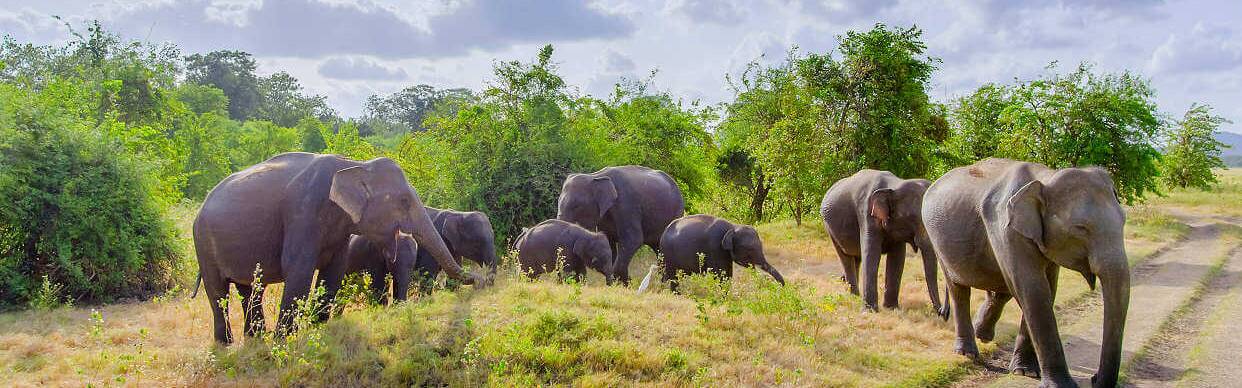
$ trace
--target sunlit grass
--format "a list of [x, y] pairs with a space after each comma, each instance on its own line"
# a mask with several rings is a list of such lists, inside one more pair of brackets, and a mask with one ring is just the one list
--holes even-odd
[[[839, 279], [840, 264], [818, 219], [799, 226], [792, 221], [778, 221], [758, 226], [770, 261], [783, 273], [790, 285], [780, 288], [765, 274], [738, 269], [736, 278], [725, 286], [705, 276], [685, 280], [685, 295], [672, 295], [661, 284], [640, 295], [632, 288], [604, 287], [602, 276], [592, 273], [583, 284], [564, 284], [547, 279], [531, 282], [516, 277], [508, 264], [494, 288], [445, 291], [388, 308], [352, 302], [340, 316], [286, 340], [242, 337], [240, 309], [233, 308], [231, 322], [239, 343], [226, 349], [211, 345], [211, 319], [205, 298], [186, 299], [185, 287], [157, 301], [0, 314], [0, 369], [21, 383], [54, 385], [113, 384], [185, 385], [220, 384], [404, 385], [417, 384], [459, 386], [560, 384], [590, 386], [639, 385], [708, 385], [891, 386], [944, 385], [970, 372], [971, 362], [952, 353], [953, 330], [929, 308], [919, 256], [909, 252], [898, 310], [867, 314]], [[1187, 228], [1154, 206], [1130, 208], [1127, 238], [1130, 258], [1136, 261], [1185, 234]], [[1088, 292], [1079, 274], [1064, 270], [1058, 301], [1070, 300]], [[1010, 341], [1019, 315], [1013, 303], [998, 329], [1000, 341]], [[197, 206], [188, 202], [175, 209], [189, 249], [189, 223]], [[656, 257], [644, 249], [631, 266], [631, 276], [640, 280]], [[281, 286], [268, 288], [265, 307], [269, 327], [274, 323]], [[190, 284], [194, 273], [178, 275]], [[982, 292], [975, 292], [975, 307], [982, 299]]]

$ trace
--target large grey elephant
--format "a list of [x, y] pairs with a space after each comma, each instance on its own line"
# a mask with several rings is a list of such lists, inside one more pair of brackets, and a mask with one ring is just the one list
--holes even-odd
[[591, 174], [570, 174], [565, 181], [558, 199], [558, 219], [576, 223], [588, 229], [602, 231], [607, 237], [615, 250], [614, 274], [627, 286], [630, 280], [628, 269], [633, 256], [644, 243], [654, 251], [660, 252], [659, 242], [661, 235], [670, 222], [684, 214], [685, 204], [683, 197], [674, 180], [667, 173], [644, 166], [626, 166], [608, 167]]
[[710, 271], [724, 279], [731, 279], [734, 263], [747, 267], [755, 267], [768, 273], [780, 284], [784, 284], [783, 276], [772, 265], [767, 262], [762, 243], [757, 231], [753, 227], [746, 225], [737, 225], [723, 219], [708, 215], [689, 215], [673, 221], [664, 232], [661, 237], [664, 271], [663, 280], [669, 283], [675, 293], [678, 289], [677, 277], [681, 274], [695, 274]]
[[[386, 257], [395, 257], [401, 233], [411, 234], [419, 245], [429, 250], [450, 276], [469, 284], [486, 281], [486, 277], [465, 273], [454, 261], [432, 225], [418, 196], [408, 183], [402, 170], [390, 159], [382, 158], [361, 162], [336, 156], [286, 152], [231, 175], [218, 184], [207, 196], [193, 225], [194, 242], [203, 282], [213, 314], [214, 338], [221, 343], [231, 343], [233, 336], [226, 320], [226, 306], [220, 303], [227, 298], [228, 284], [234, 284], [246, 301], [260, 301], [262, 284], [285, 283], [277, 326], [281, 333], [288, 333], [292, 327], [295, 302], [308, 296], [317, 269], [329, 273], [344, 273], [330, 267], [346, 263], [341, 259], [351, 234], [356, 234], [381, 247]], [[251, 335], [263, 328], [262, 315], [253, 313], [258, 303], [243, 303], [246, 320], [246, 334]], [[261, 271], [261, 284], [254, 284], [256, 271]], [[323, 279], [325, 284], [339, 283], [340, 279]], [[326, 319], [326, 311], [318, 317]], [[335, 296], [325, 295], [326, 301]]]
[[1064, 267], [1082, 273], [1093, 287], [1097, 276], [1101, 284], [1104, 307], [1102, 344], [1099, 368], [1092, 379], [1094, 386], [1111, 387], [1116, 385], [1122, 351], [1122, 338], [1129, 300], [1130, 276], [1123, 238], [1125, 217], [1108, 172], [1098, 168], [1051, 169], [1043, 165], [1003, 159], [989, 159], [948, 172], [930, 186], [925, 194], [922, 211], [927, 232], [947, 276], [957, 337], [956, 349], [959, 353], [977, 357], [978, 353], [971, 321], [969, 304], [971, 287], [1015, 297], [1023, 311], [1016, 348], [1033, 347], [1033, 356], [1016, 351], [1013, 366], [1018, 373], [1038, 369], [1042, 387], [1076, 386], [1068, 370], [1053, 310], [1059, 268]]
[[614, 280], [613, 267], [613, 253], [607, 238], [602, 233], [590, 231], [574, 223], [553, 219], [544, 221], [523, 231], [516, 240], [514, 245], [522, 272], [532, 279], [542, 274], [560, 270], [563, 275], [581, 282], [584, 278], [588, 267], [603, 274], [609, 284]]
[[907, 243], [917, 252], [921, 252], [928, 293], [934, 309], [943, 317], [947, 318], [948, 310], [942, 306], [938, 290], [937, 275], [937, 260], [923, 226], [921, 211], [923, 196], [931, 182], [923, 179], [902, 179], [889, 172], [865, 169], [833, 184], [825, 194], [820, 209], [822, 220], [844, 269], [846, 279], [852, 293], [859, 294], [860, 279], [863, 299], [868, 308], [877, 309], [879, 264], [881, 254], [886, 254], [884, 308], [897, 308]]

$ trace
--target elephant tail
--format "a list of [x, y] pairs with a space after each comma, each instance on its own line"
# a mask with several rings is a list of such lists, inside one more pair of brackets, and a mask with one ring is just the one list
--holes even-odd
[[194, 286], [191, 298], [192, 299], [196, 298], [197, 293], [199, 289], [199, 285], [201, 284], [202, 276], [202, 274], [200, 270], [199, 272], [194, 283]]
[[950, 296], [949, 292], [950, 288], [950, 281], [946, 270], [945, 272], [942, 264], [942, 270], [945, 274], [944, 291], [943, 302], [941, 310], [938, 313], [943, 320], [948, 321], [950, 316], [951, 311]]

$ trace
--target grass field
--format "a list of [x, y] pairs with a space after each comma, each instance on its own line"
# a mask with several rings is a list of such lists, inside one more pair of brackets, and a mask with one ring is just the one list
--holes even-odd
[[[348, 294], [344, 313], [323, 325], [312, 326], [287, 339], [245, 338], [230, 348], [212, 346], [206, 299], [189, 299], [185, 287], [151, 301], [0, 314], [0, 369], [18, 385], [233, 385], [446, 384], [451, 386], [557, 384], [589, 386], [642, 385], [668, 386], [763, 385], [862, 386], [942, 386], [975, 373], [979, 368], [952, 352], [953, 330], [931, 312], [918, 258], [907, 260], [900, 309], [867, 314], [838, 278], [841, 268], [818, 221], [799, 226], [788, 220], [759, 225], [770, 261], [785, 275], [789, 286], [779, 287], [765, 275], [745, 270], [726, 287], [705, 276], [688, 280], [686, 295], [674, 295], [661, 288], [639, 295], [632, 289], [603, 286], [597, 275], [580, 284], [522, 280], [506, 265], [494, 288], [446, 290], [396, 306], [371, 306]], [[1229, 201], [1242, 198], [1242, 173], [1222, 171], [1222, 190], [1215, 192], [1178, 191], [1130, 209], [1126, 240], [1131, 261], [1139, 261], [1185, 234], [1188, 228], [1166, 214], [1165, 209], [1189, 209], [1237, 216]], [[1064, 307], [1090, 292], [1078, 274], [1063, 270], [1058, 302]], [[1019, 315], [1013, 302], [997, 331], [1001, 342], [1010, 341]], [[647, 251], [632, 264], [631, 273], [640, 278], [655, 258]], [[271, 324], [280, 289], [272, 285], [265, 306]], [[194, 212], [192, 203], [176, 212], [184, 229]], [[241, 333], [239, 310], [231, 312], [235, 333]]]

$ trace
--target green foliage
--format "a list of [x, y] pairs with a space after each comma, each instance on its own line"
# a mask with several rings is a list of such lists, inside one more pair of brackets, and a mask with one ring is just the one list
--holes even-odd
[[704, 128], [712, 116], [710, 110], [684, 105], [666, 93], [650, 93], [645, 83], [618, 86], [609, 101], [575, 95], [558, 74], [556, 64], [551, 61], [552, 46], [545, 46], [532, 64], [516, 61], [496, 63], [492, 82], [476, 101], [466, 98], [445, 100], [423, 123], [428, 130], [414, 134], [402, 144], [397, 158], [406, 168], [414, 185], [430, 204], [487, 212], [501, 242], [517, 235], [521, 228], [555, 216], [556, 199], [565, 176], [574, 172], [590, 172], [609, 165], [639, 164], [667, 171], [692, 201], [702, 193], [709, 180], [712, 140]]
[[322, 151], [325, 153], [335, 154], [357, 160], [369, 160], [381, 156], [381, 152], [372, 145], [364, 140], [359, 134], [357, 125], [350, 122], [341, 124], [335, 134], [328, 134], [324, 140], [326, 141], [326, 148]]
[[223, 116], [228, 114], [228, 110], [229, 100], [222, 90], [211, 86], [188, 83], [177, 86], [173, 91], [174, 98], [182, 103], [190, 111], [196, 114], [214, 113]]
[[954, 129], [948, 142], [960, 163], [970, 163], [981, 156], [994, 156], [1038, 162], [1054, 168], [1094, 165], [1106, 168], [1111, 174], [1123, 199], [1130, 203], [1157, 189], [1156, 185], [1158, 153], [1153, 145], [1163, 124], [1153, 102], [1154, 93], [1146, 80], [1127, 72], [1116, 74], [1097, 74], [1085, 63], [1069, 74], [1056, 74], [1011, 86], [986, 85], [973, 95], [959, 100], [954, 108]]
[[248, 121], [240, 128], [232, 145], [230, 159], [235, 169], [241, 169], [256, 164], [281, 153], [301, 150], [301, 135], [296, 128], [286, 128], [267, 121]]
[[[835, 181], [861, 168], [889, 170], [901, 176], [914, 177], [927, 175], [931, 171], [933, 143], [943, 138], [931, 112], [926, 90], [936, 59], [925, 56], [925, 47], [918, 28], [893, 29], [878, 23], [872, 30], [861, 33], [852, 31], [838, 38], [841, 59], [829, 53], [800, 55], [794, 48], [783, 63], [769, 67], [751, 64], [735, 86], [735, 101], [728, 105], [727, 116], [719, 132], [723, 143], [731, 145], [729, 158], [719, 160], [718, 172], [726, 182], [750, 195], [749, 220], [763, 219], [763, 203], [773, 193], [798, 221], [815, 208], [823, 191]], [[748, 171], [752, 176], [743, 180], [739, 174]]]
[[229, 119], [222, 113], [205, 113], [200, 115], [190, 115], [185, 118], [176, 134], [176, 140], [186, 153], [185, 171], [186, 177], [186, 184], [182, 191], [187, 198], [201, 199], [220, 181], [234, 171], [230, 159], [230, 138], [240, 130], [237, 123]]
[[1212, 169], [1226, 167], [1220, 156], [1223, 147], [1228, 147], [1215, 138], [1220, 124], [1231, 122], [1223, 117], [1212, 115], [1210, 106], [1195, 104], [1184, 114], [1183, 118], [1165, 132], [1167, 148], [1161, 162], [1163, 181], [1170, 186], [1182, 188], [1192, 187], [1208, 190], [1217, 183], [1217, 178]]
[[310, 117], [306, 117], [299, 121], [296, 127], [301, 134], [301, 149], [306, 152], [319, 153], [327, 148], [327, 144], [324, 138], [324, 133], [328, 131], [328, 127], [321, 121]]
[[[438, 104], [471, 101], [476, 98], [470, 90], [458, 88], [450, 89], [437, 89], [431, 86], [422, 84], [409, 87], [387, 96], [371, 96], [366, 100], [364, 117], [367, 129], [364, 134], [385, 134], [414, 132], [426, 130], [423, 121], [436, 110]], [[453, 114], [452, 106], [440, 108], [443, 114]]]
[[194, 54], [185, 58], [186, 66], [186, 80], [191, 83], [215, 87], [220, 90], [227, 96], [229, 103], [228, 109], [229, 117], [235, 120], [247, 120], [258, 110], [261, 96], [258, 85], [258, 78], [254, 73], [257, 66], [251, 54], [239, 51], [216, 51], [205, 54]]
[[[60, 284], [70, 300], [103, 301], [125, 296], [150, 296], [172, 285], [171, 273], [179, 263], [173, 228], [164, 215], [171, 198], [162, 190], [151, 165], [133, 157], [126, 144], [95, 128], [93, 122], [60, 105], [66, 92], [90, 85], [58, 81], [36, 94], [3, 84], [0, 88], [0, 165], [0, 218], [0, 304], [13, 305], [40, 298], [38, 290], [44, 275], [54, 284]], [[120, 123], [107, 119], [107, 128], [123, 127]]]

